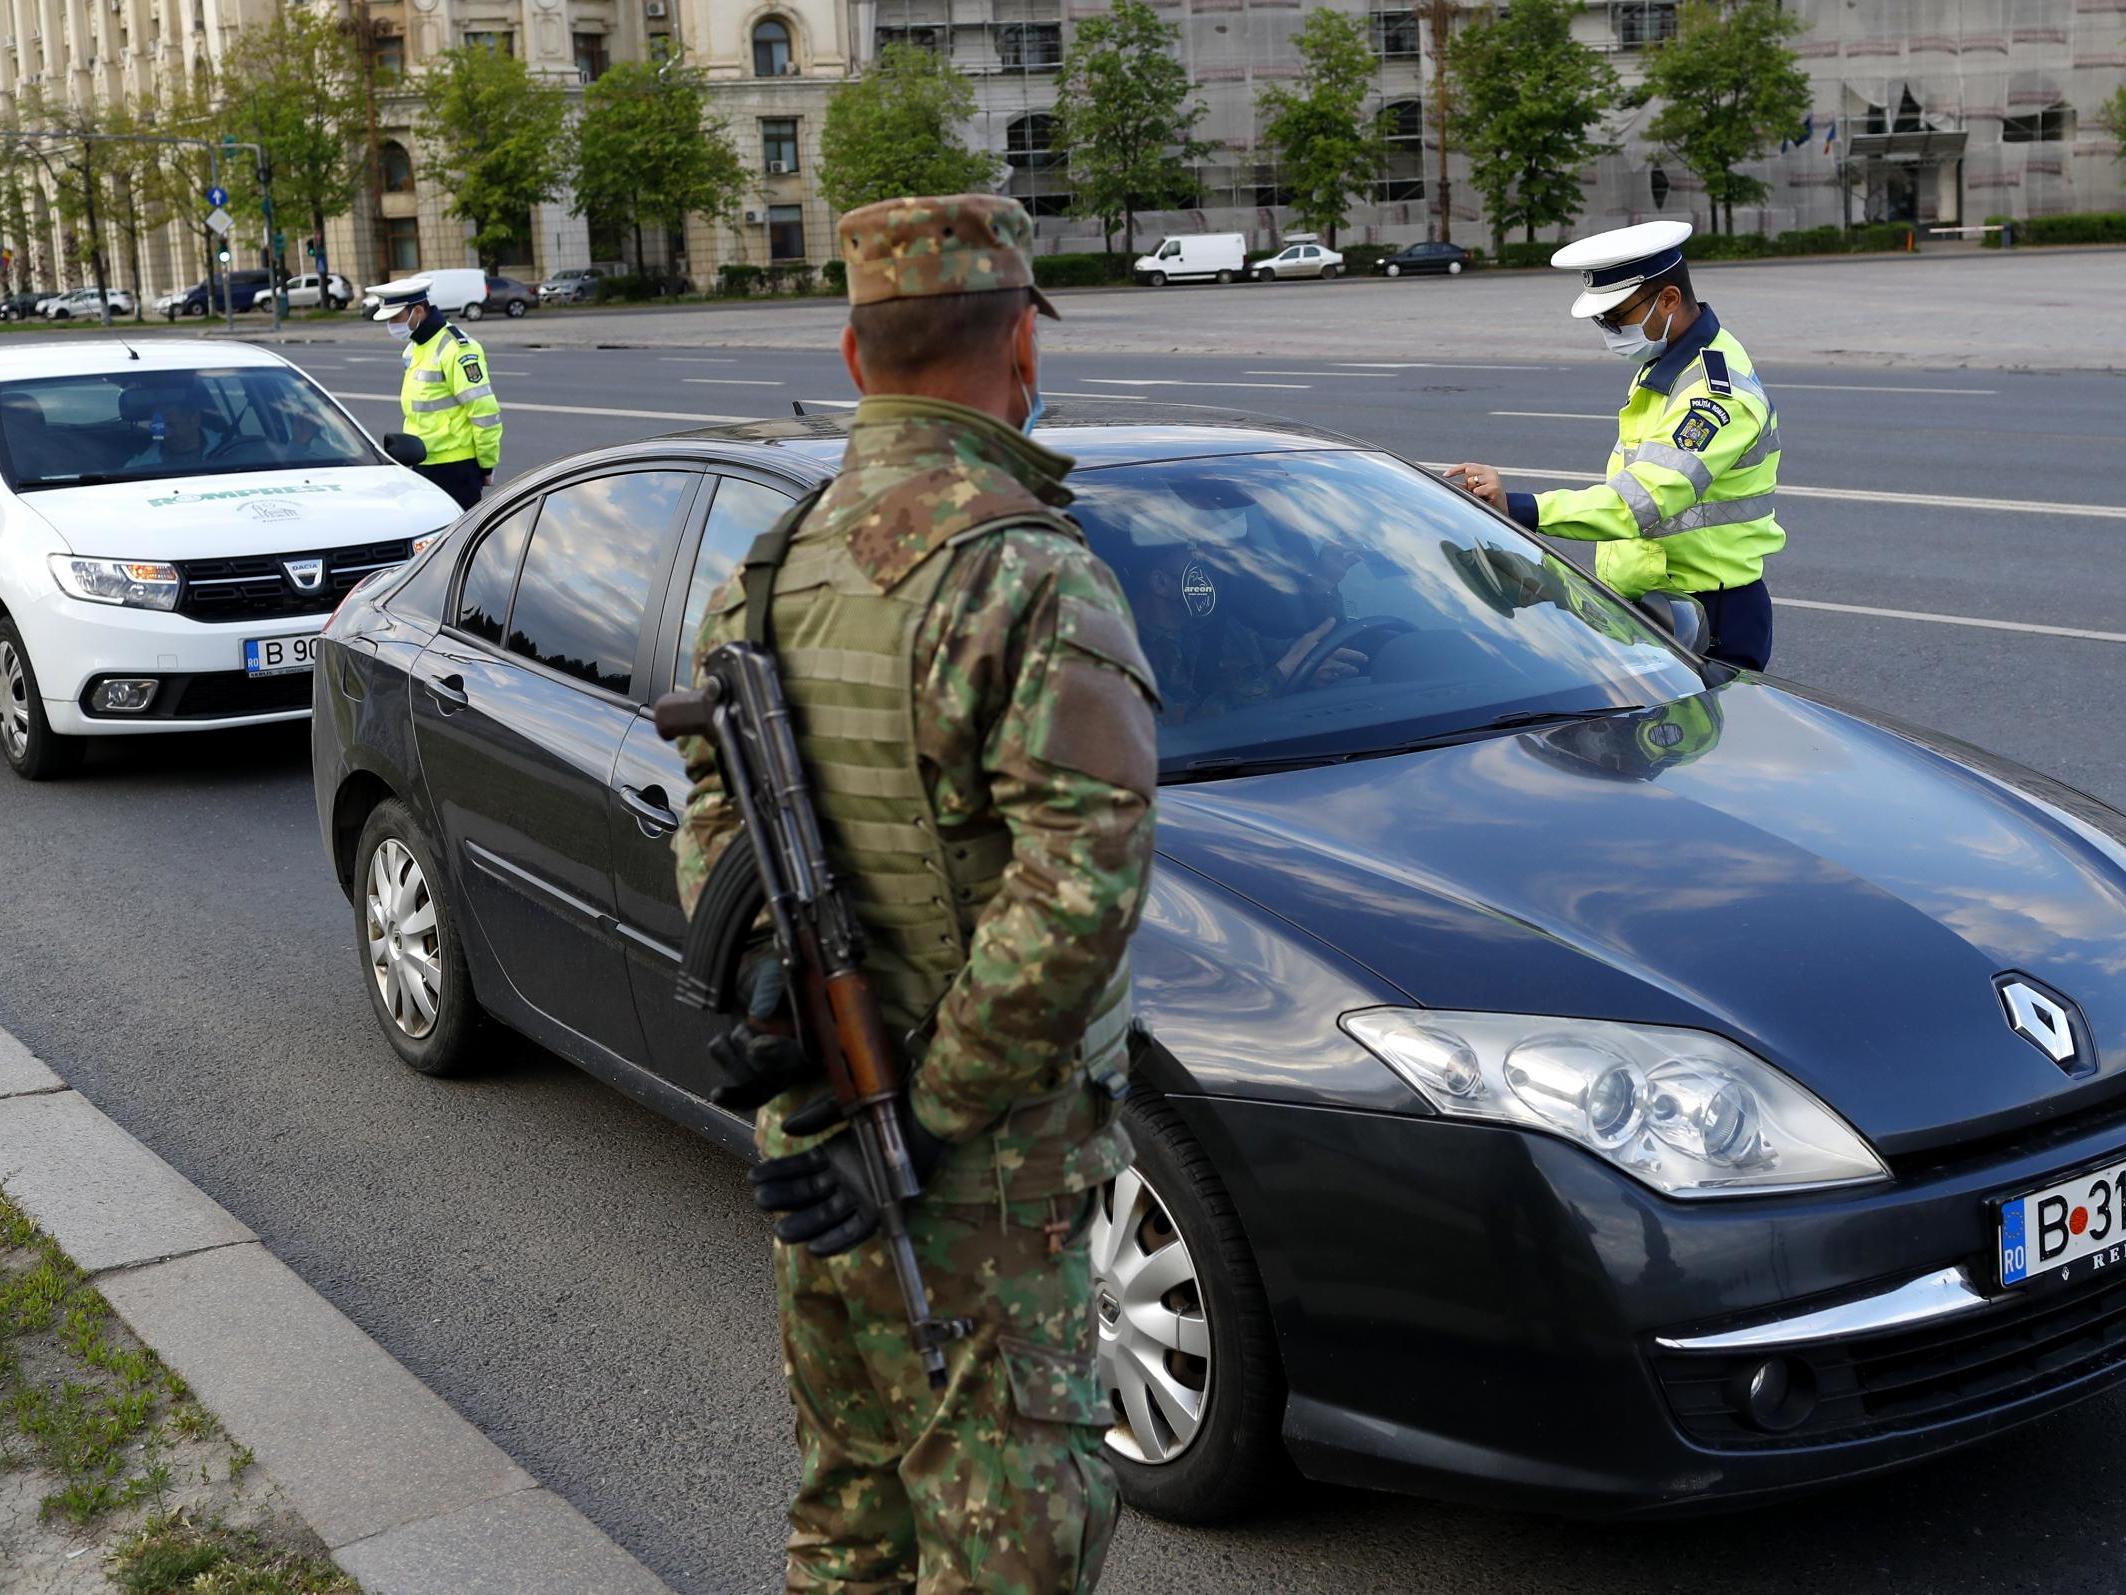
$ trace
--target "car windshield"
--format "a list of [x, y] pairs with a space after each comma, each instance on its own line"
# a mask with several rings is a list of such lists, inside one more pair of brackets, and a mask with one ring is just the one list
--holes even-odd
[[1514, 723], [1672, 701], [1704, 686], [1686, 658], [1634, 610], [1464, 496], [1385, 454], [1319, 450], [1106, 467], [1074, 476], [1075, 515], [1123, 585], [1165, 703], [1158, 720], [1162, 779], [1193, 779], [1261, 762], [1308, 762], [1376, 754]]
[[308, 380], [286, 368], [263, 366], [228, 369], [148, 370], [0, 382], [0, 470], [10, 487], [20, 492], [239, 471], [270, 471], [384, 464], [374, 447]]

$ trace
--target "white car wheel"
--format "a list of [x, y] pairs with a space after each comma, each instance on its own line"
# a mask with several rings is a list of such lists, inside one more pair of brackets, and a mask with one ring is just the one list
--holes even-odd
[[1447, 268], [1448, 274], [1453, 275], [1460, 275], [1463, 269], [1463, 264], [1458, 260], [1450, 261]]
[[464, 306], [460, 312], [463, 318], [468, 321], [478, 321], [484, 314], [484, 306], [478, 302], [472, 302]]
[[1399, 265], [1390, 263], [1385, 268], [1385, 275], [1391, 278], [1400, 277], [1402, 268]]

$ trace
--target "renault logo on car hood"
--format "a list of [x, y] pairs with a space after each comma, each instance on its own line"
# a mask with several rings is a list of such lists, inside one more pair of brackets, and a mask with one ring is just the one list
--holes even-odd
[[2066, 997], [2028, 976], [2008, 971], [1994, 979], [2009, 1026], [2072, 1077], [2094, 1073], [2098, 1061], [2085, 1023], [2078, 1009]]
[[315, 593], [321, 586], [324, 578], [325, 562], [321, 557], [289, 559], [282, 561], [283, 567], [295, 588], [301, 593]]

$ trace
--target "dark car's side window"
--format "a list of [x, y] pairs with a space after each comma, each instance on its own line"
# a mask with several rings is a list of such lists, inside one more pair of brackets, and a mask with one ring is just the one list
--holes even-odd
[[631, 692], [638, 641], [653, 579], [662, 574], [661, 558], [672, 521], [692, 484], [692, 473], [673, 469], [623, 473], [576, 483], [547, 495], [526, 559], [509, 623], [508, 650], [621, 696]]
[[453, 624], [462, 631], [497, 645], [501, 643], [513, 586], [537, 507], [534, 499], [490, 529], [472, 554], [453, 615]]
[[793, 502], [787, 493], [741, 478], [721, 478], [689, 581], [682, 627], [678, 641], [674, 680], [691, 681], [695, 644], [711, 597], [733, 571], [753, 540], [774, 524]]

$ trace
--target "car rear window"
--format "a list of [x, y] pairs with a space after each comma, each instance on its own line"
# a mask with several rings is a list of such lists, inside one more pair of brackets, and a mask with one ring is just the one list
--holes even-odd
[[244, 367], [228, 369], [150, 370], [26, 379], [0, 383], [0, 473], [17, 492], [231, 472], [292, 470], [385, 464], [382, 456], [309, 380], [286, 367]]

